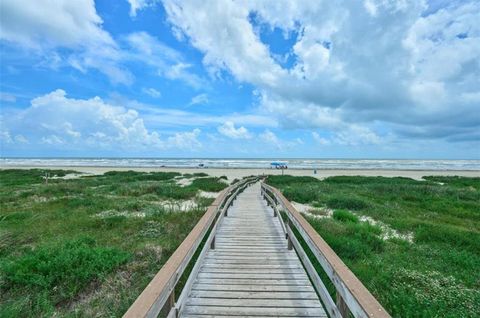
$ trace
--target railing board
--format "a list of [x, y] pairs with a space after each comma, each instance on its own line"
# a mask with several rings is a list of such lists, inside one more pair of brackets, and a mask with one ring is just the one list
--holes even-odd
[[290, 239], [310, 278], [317, 291], [331, 318], [342, 318], [342, 316], [323, 282], [320, 278], [313, 265], [304, 251], [296, 237], [292, 233], [290, 228], [287, 229]]
[[312, 251], [335, 286], [338, 292], [342, 297], [349, 308], [354, 317], [369, 317], [388, 318], [390, 316], [382, 306], [343, 262], [323, 239], [283, 195], [279, 190], [262, 182], [262, 186], [273, 194], [285, 209], [289, 219], [293, 224]]

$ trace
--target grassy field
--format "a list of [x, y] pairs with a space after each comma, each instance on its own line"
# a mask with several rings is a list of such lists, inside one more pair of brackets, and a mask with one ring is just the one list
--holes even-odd
[[[69, 179], [61, 178], [74, 171], [49, 171], [53, 177], [45, 184], [42, 170], [1, 170], [0, 178], [0, 317], [68, 317], [121, 316], [197, 222], [213, 199], [200, 196], [200, 191], [217, 192], [226, 187], [225, 178], [212, 178], [202, 174], [181, 175], [176, 173], [111, 172], [97, 176], [86, 176]], [[178, 185], [179, 178], [188, 181], [182, 186]]]
[[446, 177], [425, 177], [425, 182], [404, 178], [362, 177], [331, 177], [321, 181], [311, 177], [269, 176], [268, 183], [280, 189], [289, 200], [310, 205], [309, 213], [306, 218], [364, 284], [394, 317], [479, 317], [480, 309], [480, 178]]

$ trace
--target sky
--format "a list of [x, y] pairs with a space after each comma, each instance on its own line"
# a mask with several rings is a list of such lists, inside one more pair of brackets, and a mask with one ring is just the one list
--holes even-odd
[[4, 157], [177, 157], [398, 158], [480, 159], [480, 1], [363, 0], [259, 1], [133, 0], [103, 1], [83, 0], [0, 0], [0, 21], [0, 155]]

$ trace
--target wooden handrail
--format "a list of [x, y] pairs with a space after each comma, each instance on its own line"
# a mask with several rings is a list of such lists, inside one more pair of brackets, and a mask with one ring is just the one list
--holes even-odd
[[[336, 288], [337, 294], [337, 307], [343, 303], [346, 305], [354, 317], [365, 317], [388, 318], [390, 316], [382, 306], [354, 274], [350, 270], [333, 250], [304, 218], [283, 195], [279, 190], [262, 182], [262, 188], [266, 191], [270, 192], [286, 211], [289, 221], [297, 230], [309, 247]], [[339, 300], [338, 296], [342, 297]], [[343, 311], [339, 308], [341, 313]]]
[[[261, 190], [264, 197], [267, 202], [267, 204], [271, 205], [273, 210], [274, 210], [274, 216], [278, 216], [280, 214], [277, 207], [276, 202], [270, 196], [267, 192], [262, 189], [263, 190]], [[279, 217], [279, 221], [283, 232], [286, 236], [287, 234], [287, 230], [282, 218], [281, 214]]]
[[253, 178], [245, 178], [230, 186], [223, 190], [209, 207], [206, 212], [188, 235], [138, 297], [123, 316], [124, 318], [157, 317], [169, 298], [172, 306], [174, 301], [174, 293], [175, 287], [186, 268], [212, 224], [221, 208], [235, 191], [244, 185], [255, 179]]

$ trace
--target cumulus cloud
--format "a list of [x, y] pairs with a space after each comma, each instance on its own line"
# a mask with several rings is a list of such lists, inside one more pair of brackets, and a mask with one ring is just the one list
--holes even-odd
[[[204, 54], [203, 64], [215, 73], [228, 72], [240, 81], [256, 85], [261, 109], [275, 115], [284, 128], [321, 128], [333, 132], [338, 142], [351, 144], [378, 143], [378, 132], [374, 131], [375, 124], [380, 122], [399, 136], [406, 136], [404, 132], [421, 125], [423, 131], [416, 135], [421, 138], [446, 138], [437, 131], [444, 126], [452, 139], [467, 140], [476, 134], [480, 126], [479, 103], [476, 97], [480, 92], [480, 24], [480, 4], [476, 1], [455, 2], [437, 10], [431, 10], [425, 1], [314, 1], [288, 2], [269, 1], [253, 2], [229, 1], [205, 1], [200, 5], [195, 1], [164, 0], [164, 5], [174, 33], [180, 34]], [[261, 38], [260, 32], [270, 32], [274, 27], [282, 30], [286, 37], [294, 40], [289, 53], [295, 61], [290, 65], [283, 65], [275, 58], [276, 54]], [[362, 140], [352, 138], [357, 133]]]
[[243, 126], [236, 128], [233, 122], [231, 121], [226, 121], [225, 123], [217, 128], [218, 132], [223, 135], [230, 138], [235, 139], [248, 139], [252, 138], [252, 134], [244, 127]]
[[180, 132], [176, 133], [168, 138], [168, 145], [181, 149], [190, 150], [196, 150], [202, 147], [202, 143], [198, 140], [201, 130], [196, 128], [189, 132]]
[[[204, 80], [190, 71], [190, 64], [186, 63], [182, 54], [166, 45], [153, 36], [143, 31], [126, 34], [114, 39], [111, 34], [103, 28], [103, 21], [96, 11], [94, 0], [81, 0], [77, 1], [61, 0], [57, 1], [39, 0], [27, 5], [22, 1], [5, 0], [0, 2], [0, 9], [2, 16], [0, 23], [0, 40], [11, 47], [25, 51], [31, 56], [40, 60], [37, 65], [57, 70], [63, 67], [72, 67], [82, 73], [86, 73], [92, 69], [99, 71], [108, 77], [113, 84], [131, 85], [135, 81], [135, 76], [127, 67], [128, 63], [134, 62], [144, 64], [156, 69], [158, 75], [173, 80], [180, 80], [195, 88], [204, 87]], [[132, 13], [149, 6], [154, 5], [157, 1], [138, 0], [132, 2]]]
[[8, 122], [3, 123], [5, 127], [1, 134], [2, 142], [10, 144], [16, 143], [20, 144], [24, 143], [41, 144], [64, 149], [126, 149], [131, 150], [140, 149], [192, 149], [202, 147], [198, 138], [200, 134], [199, 128], [184, 132], [176, 132], [162, 140], [158, 132], [147, 129], [141, 115], [135, 110], [111, 104], [98, 97], [87, 99], [79, 99], [69, 98], [64, 90], [59, 89], [50, 93], [32, 99], [29, 107], [12, 116]]
[[93, 0], [69, 1], [52, 1], [42, 0], [36, 1], [35, 5], [28, 4], [22, 1], [9, 0], [1, 1], [2, 20], [1, 18], [0, 38], [8, 41], [22, 44], [26, 46], [37, 47], [41, 45], [54, 46], [63, 46], [67, 47], [78, 46], [89, 44], [100, 44], [113, 45], [113, 41], [108, 33], [101, 28], [102, 20], [96, 11]]
[[[2, 16], [0, 23], [0, 39], [6, 42], [11, 43], [30, 50], [40, 56], [53, 57], [53, 59], [43, 61], [55, 68], [62, 64], [71, 66], [83, 72], [90, 68], [96, 69], [109, 77], [113, 83], [130, 84], [133, 80], [133, 75], [126, 69], [119, 66], [118, 62], [121, 58], [121, 52], [111, 35], [102, 28], [103, 21], [96, 11], [94, 0], [83, 0], [77, 1], [61, 0], [55, 1], [41, 0], [26, 4], [24, 1], [6, 0], [0, 2], [0, 9]], [[60, 48], [69, 50], [65, 56], [59, 54], [55, 50]]]

